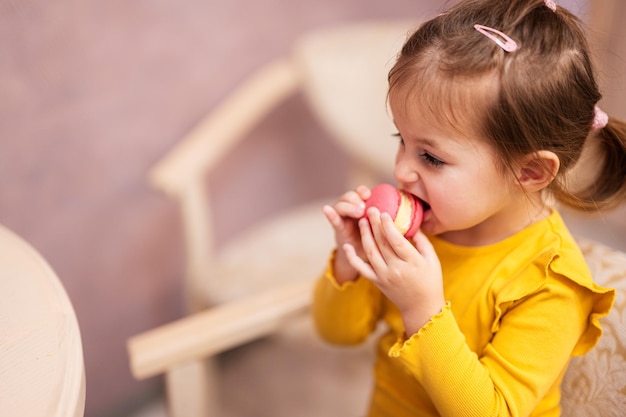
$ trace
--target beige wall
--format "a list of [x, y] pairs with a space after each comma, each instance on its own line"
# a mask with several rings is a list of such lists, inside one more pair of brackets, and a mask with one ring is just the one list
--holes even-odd
[[[130, 336], [180, 316], [182, 253], [178, 216], [172, 203], [146, 186], [146, 171], [212, 107], [257, 66], [287, 52], [294, 37], [314, 27], [359, 19], [432, 16], [443, 1], [390, 0], [386, 1], [330, 0], [307, 2], [300, 0], [126, 1], [63, 0], [47, 1], [25, 1], [0, 4], [0, 169], [0, 222], [26, 238], [47, 258], [64, 283], [76, 309], [83, 336], [87, 376], [87, 417], [116, 416], [159, 388], [159, 381], [135, 382], [129, 374], [124, 342]], [[296, 97], [271, 116], [219, 169], [212, 186], [218, 202], [222, 238], [272, 211], [315, 196], [338, 192], [336, 178], [343, 175], [343, 158], [306, 111], [303, 102]], [[229, 216], [231, 203], [245, 204], [248, 195], [255, 203], [240, 220]], [[623, 60], [617, 60], [616, 72], [623, 75]]]

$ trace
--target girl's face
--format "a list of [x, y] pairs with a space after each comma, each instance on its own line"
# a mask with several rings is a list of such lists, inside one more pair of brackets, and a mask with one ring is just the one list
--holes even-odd
[[390, 96], [390, 107], [401, 139], [395, 163], [394, 175], [400, 187], [412, 193], [426, 204], [422, 229], [426, 234], [437, 235], [452, 243], [475, 246], [493, 243], [511, 235], [525, 227], [528, 222], [528, 208], [525, 196], [511, 172], [497, 168], [497, 157], [491, 145], [484, 140], [471, 136], [476, 129], [472, 126], [457, 126], [457, 129], [433, 121], [434, 117], [425, 118], [417, 105], [406, 100], [401, 93], [398, 97]]

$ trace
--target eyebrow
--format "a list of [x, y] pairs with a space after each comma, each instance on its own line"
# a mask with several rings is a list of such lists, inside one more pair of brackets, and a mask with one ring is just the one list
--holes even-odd
[[438, 146], [437, 142], [427, 138], [423, 138], [419, 137], [421, 138], [415, 138], [414, 141], [418, 142], [421, 144], [426, 145], [430, 147], [439, 149], [441, 147], [439, 146]]
[[[420, 144], [428, 146], [439, 149], [440, 145], [439, 147], [436, 142], [430, 139], [421, 137], [417, 137], [419, 138], [413, 138], [412, 141], [420, 143]], [[394, 125], [397, 131], [397, 135], [403, 139], [403, 141], [407, 139], [401, 134], [399, 129], [395, 123], [394, 121]]]
[[[412, 136], [411, 141], [419, 144], [422, 146], [426, 146], [438, 151], [444, 151], [439, 142], [429, 138], [421, 136], [413, 137]], [[401, 134], [400, 130], [396, 124], [394, 119], [392, 122], [396, 130], [397, 134], [401, 138], [406, 141], [406, 138]]]
[[417, 143], [422, 146], [425, 146], [438, 150], [442, 149], [440, 145], [435, 141], [431, 139], [422, 137], [416, 137], [411, 139], [411, 141]]

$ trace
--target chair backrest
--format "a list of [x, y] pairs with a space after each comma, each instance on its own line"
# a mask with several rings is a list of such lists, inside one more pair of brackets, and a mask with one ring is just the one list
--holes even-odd
[[585, 356], [574, 358], [564, 378], [562, 404], [564, 416], [573, 417], [622, 417], [626, 411], [626, 254], [612, 249], [595, 242], [579, 239], [579, 244], [597, 284], [617, 289], [615, 304], [609, 315], [600, 320], [604, 333], [597, 346]]
[[303, 92], [314, 114], [340, 146], [353, 156], [358, 165], [352, 168], [352, 184], [363, 183], [373, 186], [376, 180], [391, 174], [397, 148], [390, 141], [391, 136], [396, 130], [387, 107], [387, 75], [409, 33], [419, 24], [406, 20], [381, 20], [360, 22], [315, 30], [299, 38], [294, 47], [294, 60], [301, 76]]
[[85, 395], [85, 380], [81, 338], [74, 310], [60, 281], [44, 259], [26, 242], [0, 225], [0, 326], [0, 415], [7, 416], [49, 417], [78, 417], [84, 415]]
[[207, 277], [212, 275], [215, 258], [211, 197], [205, 183], [206, 177], [220, 160], [257, 124], [289, 97], [300, 91], [310, 104], [313, 112], [351, 158], [352, 186], [357, 182], [370, 183], [383, 172], [390, 173], [396, 148], [389, 145], [389, 138], [394, 129], [386, 109], [386, 74], [395, 54], [412, 26], [409, 22], [368, 22], [331, 29], [324, 29], [306, 35], [295, 44], [292, 55], [274, 61], [254, 72], [223, 101], [188, 135], [150, 171], [150, 180], [154, 186], [164, 191], [177, 201], [181, 211], [185, 238], [186, 272], [185, 289], [190, 310], [194, 311], [206, 305], [199, 295], [206, 287]]

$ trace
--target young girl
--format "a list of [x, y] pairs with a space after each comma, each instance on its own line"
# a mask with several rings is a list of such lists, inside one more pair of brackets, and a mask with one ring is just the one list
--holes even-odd
[[[615, 291], [595, 285], [580, 252], [557, 211], [548, 205], [547, 196], [578, 209], [603, 209], [622, 202], [626, 193], [626, 124], [608, 117], [595, 106], [600, 98], [586, 44], [578, 18], [552, 2], [539, 0], [465, 0], [420, 27], [407, 41], [389, 75], [388, 100], [400, 141], [393, 173], [400, 187], [420, 198], [426, 211], [420, 232], [411, 243], [396, 230], [389, 215], [370, 209], [364, 214], [364, 201], [371, 192], [364, 185], [346, 193], [333, 205], [323, 209], [335, 232], [337, 248], [315, 290], [313, 314], [319, 333], [329, 341], [341, 344], [361, 343], [383, 320], [389, 330], [379, 341], [370, 416], [560, 416], [560, 384], [571, 356], [587, 353], [602, 335], [598, 319], [610, 311]], [[572, 192], [566, 183], [582, 153], [589, 154], [598, 174]]]

